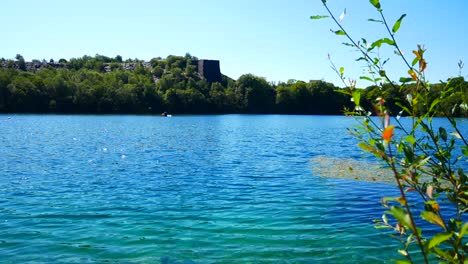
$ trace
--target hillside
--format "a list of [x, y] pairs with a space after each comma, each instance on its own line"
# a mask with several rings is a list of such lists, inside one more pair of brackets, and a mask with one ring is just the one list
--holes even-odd
[[[340, 88], [324, 81], [311, 81], [307, 82], [292, 80], [275, 84], [269, 82], [264, 78], [249, 74], [245, 74], [234, 80], [222, 74], [220, 68], [220, 62], [215, 60], [201, 60], [187, 53], [185, 56], [169, 56], [165, 58], [156, 57], [148, 61], [133, 59], [123, 60], [121, 56], [111, 57], [100, 55], [76, 58], [45, 61], [34, 60], [27, 62], [20, 54], [13, 60], [0, 59], [0, 112], [9, 113], [76, 113], [113, 114], [120, 113], [143, 114], [158, 114], [163, 112], [195, 114], [200, 113], [259, 113], [335, 115], [342, 113], [343, 109], [351, 107], [351, 103], [347, 97], [339, 92]], [[372, 104], [371, 98], [378, 94], [391, 104], [390, 108], [393, 114], [397, 114], [399, 110], [395, 103], [406, 104], [405, 91], [409, 86], [399, 89], [389, 86], [382, 90], [376, 87], [370, 86], [365, 89], [363, 95], [364, 104]], [[460, 104], [468, 94], [467, 84], [462, 77], [454, 80], [453, 105]], [[428, 98], [428, 102], [440, 95], [442, 85], [433, 85], [433, 98]], [[457, 108], [457, 115], [464, 115], [463, 109]]]

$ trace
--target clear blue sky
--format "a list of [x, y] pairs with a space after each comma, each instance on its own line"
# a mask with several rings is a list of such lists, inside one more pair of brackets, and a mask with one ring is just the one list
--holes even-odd
[[[235, 79], [247, 72], [266, 78], [270, 81], [285, 81], [289, 79], [308, 80], [324, 79], [338, 84], [338, 79], [330, 69], [327, 57], [329, 52], [336, 65], [345, 67], [347, 76], [358, 78], [362, 71], [361, 65], [353, 60], [359, 55], [347, 47], [340, 45], [345, 39], [330, 33], [331, 28], [336, 29], [331, 20], [311, 20], [309, 16], [326, 13], [320, 0], [170, 0], [85, 0], [75, 1], [53, 0], [16, 0], [2, 2], [2, 25], [0, 29], [0, 57], [13, 58], [19, 53], [27, 60], [38, 59], [57, 59], [99, 54], [113, 57], [120, 54], [124, 58], [137, 58], [147, 60], [157, 56], [183, 55], [187, 52], [200, 58], [221, 60], [221, 72]], [[468, 0], [439, 1], [415, 0], [381, 0], [383, 8], [391, 25], [403, 12], [407, 15], [397, 36], [405, 53], [409, 55], [418, 43], [425, 44], [428, 64], [427, 77], [433, 82], [458, 74], [457, 62], [461, 59], [468, 63], [468, 53], [466, 46], [468, 41], [466, 12], [468, 8]], [[377, 18], [377, 14], [367, 0], [328, 0], [330, 6], [338, 17], [346, 6], [348, 12], [342, 24], [358, 37], [367, 36], [368, 40], [377, 39], [378, 25], [367, 22], [367, 18]], [[405, 73], [393, 55], [387, 68], [396, 78]], [[463, 74], [467, 76], [468, 66]], [[362, 81], [361, 86], [369, 84]]]

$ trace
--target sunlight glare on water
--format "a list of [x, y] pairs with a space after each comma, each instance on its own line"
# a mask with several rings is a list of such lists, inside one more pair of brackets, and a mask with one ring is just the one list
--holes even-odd
[[7, 263], [103, 263], [381, 263], [396, 255], [387, 234], [373, 228], [372, 219], [380, 218], [382, 211], [379, 201], [382, 196], [395, 191], [391, 185], [322, 177], [312, 167], [316, 158], [361, 159], [362, 155], [355, 146], [357, 142], [344, 130], [354, 122], [346, 117], [251, 115], [177, 116], [170, 119], [150, 116], [92, 116], [16, 115], [9, 119], [0, 115], [0, 171], [0, 257]]

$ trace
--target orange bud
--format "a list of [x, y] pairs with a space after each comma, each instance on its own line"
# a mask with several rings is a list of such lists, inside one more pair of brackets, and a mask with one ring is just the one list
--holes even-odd
[[438, 203], [434, 203], [433, 205], [432, 203], [432, 207], [434, 211], [439, 211], [440, 209], [440, 207]]
[[382, 138], [386, 141], [390, 141], [391, 138], [393, 134], [394, 126], [389, 126], [385, 128], [383, 132]]
[[426, 70], [427, 65], [426, 61], [423, 59], [419, 61], [420, 71], [420, 72], [424, 72], [425, 68]]

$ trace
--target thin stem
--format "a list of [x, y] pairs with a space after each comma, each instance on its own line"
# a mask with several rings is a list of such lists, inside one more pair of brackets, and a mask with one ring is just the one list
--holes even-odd
[[396, 40], [395, 39], [394, 35], [390, 29], [387, 22], [386, 21], [385, 16], [384, 16], [382, 11], [379, 11], [380, 14], [386, 28], [394, 43], [395, 47], [396, 47], [398, 52], [402, 58], [409, 69], [413, 70], [415, 69], [411, 66], [410, 65], [404, 56], [403, 56], [399, 47]]
[[332, 67], [331, 67], [334, 72], [340, 77], [340, 81], [341, 80], [345, 87], [349, 87], [348, 83], [347, 85], [345, 81], [345, 80], [338, 70], [337, 68], [331, 59], [329, 55], [328, 57], [330, 64], [331, 62]]
[[366, 51], [363, 50], [361, 46], [358, 45], [341, 25], [328, 7], [326, 3], [327, 2], [322, 2], [323, 4], [330, 16], [338, 26], [344, 33], [348, 39], [353, 45], [355, 47], [359, 50], [371, 67], [374, 67], [381, 76], [385, 78], [385, 79], [394, 89], [398, 89], [398, 88], [391, 80], [386, 73], [382, 69], [382, 67], [372, 64], [374, 63], [369, 63], [373, 61]]
[[455, 124], [456, 124], [456, 122], [453, 117], [448, 114], [444, 111], [444, 115], [450, 122], [452, 126], [456, 131], [464, 143], [466, 147], [467, 146], [468, 148], [468, 143], [464, 136], [463, 135]]
[[[402, 59], [406, 65], [410, 70], [415, 71], [415, 70], [409, 63], [406, 58], [402, 53], [392, 31], [390, 29], [383, 13], [384, 12], [380, 10], [379, 12], [386, 28], [389, 34], [393, 41], [394, 45], [396, 48]], [[424, 87], [426, 87], [425, 83], [421, 81], [421, 80], [418, 75], [417, 77], [417, 81]]]
[[416, 225], [414, 221], [413, 216], [410, 209], [401, 181], [399, 178], [398, 173], [395, 166], [395, 162], [393, 160], [392, 149], [390, 145], [388, 146], [389, 152], [389, 159], [388, 161], [390, 164], [399, 188], [400, 192], [401, 195], [405, 203], [405, 207], [409, 216], [413, 232], [417, 240], [419, 247], [424, 258], [426, 264], [428, 264], [429, 263], [422, 243], [421, 238], [418, 233]]

